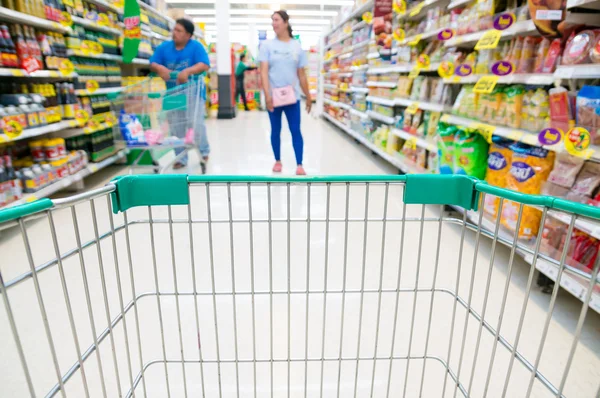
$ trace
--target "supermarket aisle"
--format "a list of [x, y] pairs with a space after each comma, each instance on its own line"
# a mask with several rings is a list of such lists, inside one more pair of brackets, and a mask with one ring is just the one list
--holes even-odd
[[[113, 320], [121, 313], [117, 279], [121, 282], [124, 306], [132, 299], [130, 275], [134, 275], [136, 295], [161, 290], [160, 307], [154, 295], [143, 296], [127, 313], [128, 340], [124, 339], [123, 322], [116, 324], [113, 343], [108, 337], [99, 343], [101, 355], [92, 354], [84, 366], [90, 391], [101, 391], [98, 357], [101, 361], [108, 397], [119, 394], [113, 362], [117, 362], [123, 394], [130, 385], [125, 341], [129, 341], [133, 379], [139, 371], [140, 345], [144, 363], [166, 356], [171, 361], [181, 360], [180, 338], [188, 361], [198, 361], [200, 346], [205, 364], [202, 369], [194, 362], [185, 366], [186, 382], [180, 364], [174, 362], [165, 367], [159, 361], [149, 367], [143, 379], [149, 397], [181, 396], [187, 382], [188, 395], [229, 396], [253, 396], [253, 380], [257, 380], [257, 396], [267, 396], [272, 387], [277, 397], [287, 396], [288, 377], [290, 396], [327, 396], [353, 396], [384, 396], [389, 385], [391, 396], [402, 396], [405, 377], [408, 381], [406, 397], [418, 396], [426, 342], [428, 355], [445, 358], [451, 346], [451, 368], [467, 389], [472, 380], [472, 396], [482, 397], [494, 338], [484, 328], [476, 364], [473, 360], [480, 324], [458, 305], [453, 336], [450, 340], [453, 299], [442, 290], [432, 296], [428, 291], [436, 278], [436, 287], [453, 290], [458, 282], [460, 295], [480, 314], [487, 296], [486, 321], [496, 326], [511, 252], [498, 245], [486, 297], [492, 242], [482, 238], [475, 257], [476, 237], [472, 232], [466, 232], [461, 268], [457, 268], [462, 229], [451, 224], [438, 229], [439, 208], [401, 205], [402, 188], [390, 186], [387, 202], [385, 186], [352, 186], [347, 192], [345, 185], [330, 187], [273, 187], [255, 186], [249, 194], [246, 187], [210, 187], [212, 229], [206, 228], [207, 189], [203, 186], [192, 187], [192, 218], [199, 221], [190, 229], [187, 223], [173, 224], [174, 255], [171, 250], [168, 208], [153, 208], [154, 235], [144, 222], [129, 227], [132, 254], [130, 270], [124, 230], [117, 232], [116, 255], [110, 237], [102, 241], [99, 252], [93, 244], [83, 250], [95, 330], [99, 333], [107, 326], [106, 306]], [[267, 115], [250, 111], [231, 121], [207, 121], [212, 151], [210, 174], [268, 174], [272, 164]], [[325, 121], [303, 117], [308, 174], [377, 174], [395, 171]], [[30, 279], [9, 291], [37, 394], [42, 396], [57, 382]], [[540, 371], [556, 385], [566, 361], [581, 302], [561, 290], [542, 357]], [[594, 397], [600, 373], [599, 316], [590, 310], [565, 388], [566, 397]], [[40, 274], [40, 281], [62, 373], [75, 363], [76, 356], [58, 272], [55, 267]], [[94, 342], [79, 259], [76, 254], [63, 261], [78, 336], [83, 352]], [[533, 286], [518, 349], [532, 362], [535, 358], [549, 298]], [[26, 396], [26, 386], [17, 359], [3, 306], [0, 314], [3, 360], [0, 379], [7, 396]], [[514, 342], [530, 266], [517, 258], [514, 263], [501, 335]], [[0, 237], [4, 278], [10, 280], [28, 269], [19, 231], [11, 230]], [[55, 255], [47, 220], [32, 222], [28, 232], [36, 265], [52, 259]], [[501, 396], [510, 359], [508, 352], [499, 344], [491, 374], [487, 396]], [[70, 209], [54, 212], [61, 253], [77, 246]], [[428, 359], [422, 397], [441, 397], [445, 370], [437, 360]], [[94, 220], [89, 203], [75, 207], [82, 243], [95, 239]], [[506, 396], [524, 396], [530, 373], [516, 360]], [[105, 197], [94, 201], [99, 234], [111, 230]], [[289, 132], [282, 131], [284, 169], [288, 175], [295, 169]], [[432, 223], [380, 223], [384, 213], [389, 220], [400, 218], [405, 210], [407, 217], [428, 217]], [[83, 381], [78, 371], [66, 387], [69, 396], [83, 396]], [[230, 211], [234, 220], [247, 220], [250, 198], [255, 226], [250, 231], [247, 223], [228, 223]], [[148, 210], [140, 208], [128, 211], [128, 221], [148, 219]], [[311, 225], [301, 222], [286, 223], [289, 202], [291, 220], [302, 219], [310, 209]], [[173, 207], [174, 220], [187, 220], [187, 208]], [[539, 382], [534, 383], [532, 397], [550, 396]], [[196, 271], [197, 305], [189, 293], [194, 290], [192, 269]], [[352, 222], [331, 222], [328, 229], [320, 219], [342, 220], [347, 216]], [[454, 387], [449, 376], [445, 396], [453, 396]], [[171, 294], [176, 288], [187, 295], [176, 301]], [[124, 223], [122, 214], [114, 217], [115, 226]], [[120, 268], [120, 279], [115, 278], [115, 257]], [[219, 352], [216, 343], [215, 321], [219, 328]], [[306, 355], [313, 361], [293, 361]], [[413, 287], [424, 290], [415, 297]], [[138, 319], [141, 341], [136, 337]], [[306, 300], [307, 283], [312, 295]], [[266, 359], [276, 358], [272, 368]], [[408, 367], [405, 355], [413, 357]], [[395, 293], [399, 282], [403, 293]], [[392, 350], [396, 359], [389, 365]], [[236, 298], [230, 294], [235, 283]], [[104, 303], [103, 283], [108, 297]]]

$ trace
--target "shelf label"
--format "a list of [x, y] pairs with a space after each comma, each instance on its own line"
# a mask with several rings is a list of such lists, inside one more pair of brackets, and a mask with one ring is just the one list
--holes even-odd
[[95, 80], [90, 80], [86, 82], [86, 89], [88, 93], [94, 93], [99, 87], [99, 85], [97, 81]]
[[410, 46], [415, 46], [420, 42], [423, 35], [421, 34], [417, 34], [419, 35], [415, 35], [407, 44]]
[[417, 59], [417, 66], [422, 69], [426, 69], [429, 68], [430, 64], [430, 59], [428, 55], [426, 54], [420, 54]]
[[417, 146], [417, 138], [415, 137], [411, 137], [407, 138], [404, 145], [407, 149], [416, 150]]
[[68, 76], [74, 73], [74, 67], [73, 63], [69, 60], [67, 59], [63, 59], [59, 65], [59, 69], [60, 73], [64, 76]]
[[560, 142], [563, 138], [563, 132], [559, 129], [550, 127], [544, 129], [539, 132], [538, 137], [539, 142], [543, 145], [554, 145]]
[[363, 13], [362, 18], [363, 21], [367, 24], [371, 24], [373, 19], [373, 15], [372, 12], [366, 11], [368, 12]]
[[64, 11], [62, 11], [60, 17], [60, 24], [63, 26], [67, 27], [71, 27], [73, 24], [72, 18], [70, 14], [68, 12]]
[[511, 130], [506, 134], [506, 138], [507, 138], [514, 141], [520, 141], [524, 135], [524, 132], [516, 130]]
[[591, 141], [591, 137], [589, 132], [585, 128], [579, 127], [574, 127], [565, 135], [564, 140], [565, 149], [572, 155], [586, 159], [590, 159], [594, 152], [592, 149], [588, 149]]
[[422, 1], [419, 3], [410, 10], [409, 15], [411, 17], [413, 17], [419, 14], [423, 8], [425, 4], [425, 1]]
[[406, 12], [407, 8], [406, 1], [404, 0], [394, 0], [393, 3], [393, 9], [396, 14], [400, 15], [404, 15]]
[[499, 76], [491, 75], [486, 75], [488, 76], [483, 76], [478, 80], [473, 89], [473, 92], [481, 94], [487, 94], [491, 93], [494, 89], [498, 81]]
[[489, 30], [484, 33], [479, 40], [475, 46], [475, 50], [492, 49], [497, 47], [501, 37], [502, 32], [494, 29], [493, 30]]
[[114, 113], [108, 113], [105, 117], [105, 123], [108, 124], [115, 125], [117, 122], [116, 117], [112, 114]]
[[492, 138], [493, 134], [495, 131], [496, 127], [491, 125], [486, 124], [477, 122], [473, 123], [471, 123], [468, 127], [476, 130], [485, 138], [488, 143], [492, 143]]
[[513, 25], [516, 20], [515, 14], [511, 13], [505, 13], [499, 15], [495, 18], [493, 23], [494, 29], [501, 31], [508, 29], [509, 27]]
[[25, 76], [25, 72], [23, 70], [19, 69], [15, 69], [11, 71], [11, 75], [15, 77], [21, 77]]
[[419, 103], [417, 102], [413, 102], [412, 104], [407, 107], [405, 112], [408, 114], [413, 115], [419, 110]]
[[96, 120], [92, 118], [87, 123], [87, 129], [86, 133], [90, 134], [98, 130], [100, 126], [100, 123]]
[[83, 109], [78, 109], [75, 114], [75, 118], [78, 124], [78, 125], [82, 126], [86, 124], [87, 123], [89, 119], [89, 115], [87, 111]]
[[400, 28], [396, 28], [393, 33], [393, 37], [396, 41], [400, 42], [404, 41], [405, 37], [405, 32], [404, 30]]
[[439, 32], [437, 36], [439, 41], [445, 41], [451, 39], [453, 36], [454, 38], [454, 30], [452, 29], [443, 29], [443, 30]]
[[512, 63], [508, 61], [497, 61], [492, 65], [491, 70], [494, 75], [501, 76], [506, 76], [512, 73], [514, 69]]
[[409, 72], [408, 77], [410, 79], [414, 79], [418, 76], [420, 72], [420, 68], [419, 67], [415, 67]]
[[23, 130], [23, 126], [21, 124], [14, 120], [10, 120], [5, 123], [4, 132], [8, 138], [12, 140], [15, 139], [20, 136]]
[[437, 70], [440, 77], [444, 78], [448, 78], [452, 76], [453, 75], [455, 71], [454, 64], [450, 61], [444, 61], [442, 62], [441, 62]]
[[468, 64], [462, 64], [457, 67], [455, 71], [455, 75], [462, 77], [468, 76], [472, 74], [473, 70], [472, 66]]
[[106, 13], [100, 13], [98, 17], [98, 25], [106, 27], [108, 27], [112, 24], [111, 23]]
[[29, 195], [31, 196], [28, 196], [25, 200], [26, 203], [30, 203], [38, 200], [37, 196], [33, 195]]

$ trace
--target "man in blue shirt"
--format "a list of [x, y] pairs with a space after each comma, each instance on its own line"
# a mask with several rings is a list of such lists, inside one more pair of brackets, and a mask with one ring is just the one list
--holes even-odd
[[[157, 47], [150, 60], [150, 68], [168, 83], [172, 72], [177, 72], [176, 84], [182, 84], [187, 83], [190, 76], [203, 73], [210, 69], [210, 61], [204, 47], [197, 41], [192, 39], [195, 27], [192, 22], [186, 19], [178, 19], [172, 33], [172, 41], [164, 42]], [[195, 140], [199, 145], [200, 153], [206, 162], [210, 151], [204, 121], [204, 106], [194, 106], [188, 109], [187, 114], [194, 116], [196, 121], [187, 120], [186, 111], [169, 111], [169, 123], [175, 135], [180, 138], [184, 137], [189, 127], [194, 128]], [[174, 166], [175, 169], [184, 167], [187, 161], [187, 156], [183, 156]], [[175, 152], [180, 153], [184, 150], [180, 149]]]

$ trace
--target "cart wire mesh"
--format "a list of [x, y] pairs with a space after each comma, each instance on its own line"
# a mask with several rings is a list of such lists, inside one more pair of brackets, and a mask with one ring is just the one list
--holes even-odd
[[[565, 264], [566, 248], [558, 262], [540, 253], [542, 231], [529, 245], [501, 233], [500, 216], [486, 222], [482, 210], [475, 213], [477, 223], [470, 223], [465, 210], [459, 218], [446, 212], [443, 205], [405, 204], [405, 179], [381, 178], [279, 180], [251, 178], [197, 177], [184, 180], [190, 203], [134, 207], [113, 215], [117, 192], [129, 177], [95, 191], [59, 201], [32, 215], [4, 218], [2, 242], [6, 248], [0, 268], [3, 366], [0, 378], [5, 396], [276, 397], [507, 397], [598, 396], [598, 334], [586, 335], [584, 324], [598, 275], [598, 260], [589, 275], [581, 275], [588, 287], [581, 302], [559, 298], [559, 282], [548, 298], [533, 286], [536, 261], [554, 261], [559, 275], [580, 272]], [[579, 216], [570, 215], [567, 242]], [[533, 255], [533, 265], [524, 263], [518, 253]], [[520, 204], [517, 231], [525, 206]], [[543, 208], [542, 224], [549, 213]]]

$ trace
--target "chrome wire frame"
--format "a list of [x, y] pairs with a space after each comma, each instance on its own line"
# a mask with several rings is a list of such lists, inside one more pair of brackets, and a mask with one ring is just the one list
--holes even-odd
[[[350, 396], [343, 392], [342, 367], [353, 365], [353, 397], [358, 396], [359, 382], [368, 384], [369, 396], [383, 396], [375, 393], [378, 364], [386, 365], [385, 396], [411, 396], [407, 389], [411, 367], [420, 366], [418, 385], [419, 397], [423, 394], [432, 361], [443, 368], [442, 397], [447, 393], [471, 397], [476, 367], [484, 367], [486, 376], [482, 397], [487, 395], [499, 346], [511, 355], [501, 395], [507, 396], [513, 368], [516, 362], [529, 372], [530, 378], [523, 396], [530, 397], [536, 379], [553, 396], [562, 397], [600, 267], [600, 260], [596, 261], [591, 275], [566, 265], [567, 244], [558, 261], [541, 253], [542, 227], [532, 245], [521, 245], [515, 233], [511, 239], [500, 236], [500, 211], [495, 218], [493, 232], [483, 228], [483, 210], [478, 210], [478, 224], [468, 222], [466, 211], [458, 218], [448, 215], [443, 206], [436, 207], [437, 217], [427, 216], [425, 205], [403, 205], [401, 218], [389, 216], [390, 188], [403, 187], [402, 183], [192, 183], [189, 188], [204, 190], [205, 196], [193, 194], [192, 199], [203, 200], [206, 213], [198, 218], [195, 200], [187, 206], [187, 218], [174, 219], [172, 206], [166, 208], [167, 218], [159, 218], [152, 207], [147, 207], [147, 216], [130, 220], [131, 210], [122, 214], [122, 222], [116, 224], [111, 208], [112, 184], [91, 192], [56, 201], [53, 209], [6, 224], [4, 228], [18, 226], [24, 243], [29, 271], [7, 282], [0, 271], [0, 291], [10, 330], [30, 396], [39, 395], [14, 312], [13, 289], [31, 280], [37, 301], [44, 325], [45, 341], [51, 353], [57, 383], [43, 395], [67, 397], [66, 386], [76, 375], [80, 376], [83, 395], [91, 396], [90, 377], [104, 397], [110, 396], [107, 379], [116, 387], [118, 396], [147, 396], [151, 393], [147, 371], [153, 365], [162, 365], [167, 396], [172, 396], [174, 372], [182, 380], [183, 396], [193, 396], [189, 388], [200, 385], [201, 396], [216, 396], [206, 388], [209, 378], [206, 366], [216, 365], [216, 387], [219, 397], [232, 388], [236, 396], [271, 396], [284, 390], [289, 397], [294, 389], [303, 389], [303, 396]], [[539, 369], [561, 279], [565, 273], [584, 276], [588, 284], [567, 362], [560, 380], [552, 382], [541, 374]], [[541, 259], [556, 264], [558, 271], [536, 358], [528, 358], [518, 349], [532, 287], [536, 262]], [[533, 255], [514, 339], [503, 338], [502, 330], [515, 254]], [[461, 229], [454, 289], [437, 286], [443, 225], [456, 225]], [[145, 228], [149, 231], [154, 291], [139, 291], [133, 257], [139, 248], [132, 238], [132, 228]], [[490, 320], [486, 312], [498, 242], [511, 248], [498, 318]], [[452, 306], [446, 354], [439, 355], [430, 351], [432, 323], [435, 303], [449, 299]], [[141, 303], [147, 298], [153, 298], [158, 314], [161, 357], [148, 357], [144, 346]], [[40, 265], [34, 264], [28, 226], [45, 220], [49, 223], [55, 258]], [[236, 261], [235, 236], [238, 225], [247, 225], [249, 242], [250, 290], [236, 288]], [[65, 276], [65, 260], [78, 256], [82, 276], [86, 313], [75, 314]], [[481, 236], [492, 238], [490, 259], [485, 270], [486, 284], [481, 312], [474, 310], [473, 295]], [[268, 264], [268, 289], [256, 289], [255, 225], [267, 225], [268, 257], [259, 260]], [[216, 242], [223, 234], [214, 230], [221, 225], [228, 225], [230, 289], [216, 289], [216, 258], [225, 254], [216, 249]], [[286, 225], [286, 289], [275, 289], [273, 277], [276, 225]], [[335, 225], [342, 225], [342, 279], [335, 285], [328, 276], [331, 228]], [[344, 354], [344, 336], [349, 298], [358, 298], [358, 337], [353, 356]], [[55, 213], [63, 209], [70, 210], [77, 247], [67, 251], [60, 251]], [[275, 355], [274, 339], [276, 334], [274, 300], [283, 297], [287, 308], [286, 355]], [[389, 352], [380, 352], [380, 326], [382, 319], [382, 295], [394, 296], [393, 325]], [[325, 229], [322, 288], [311, 286], [316, 277], [310, 267], [316, 228]], [[291, 248], [296, 243], [306, 248], [305, 289], [292, 289]], [[98, 304], [90, 291], [84, 251], [96, 247], [102, 293]], [[362, 245], [360, 288], [347, 288], [348, 249], [354, 242]], [[413, 342], [416, 333], [417, 301], [419, 295], [430, 295], [426, 316], [424, 351], [415, 352]], [[52, 332], [47, 313], [48, 305], [65, 305], [71, 336], [56, 336]], [[64, 302], [44, 296], [38, 277], [41, 272], [58, 269]], [[165, 329], [165, 300], [174, 300], [177, 323], [177, 351], [168, 350]], [[377, 239], [380, 260], [376, 288], [366, 288], [369, 239]], [[207, 229], [209, 274], [200, 274], [196, 257], [198, 252], [195, 229], [200, 226]], [[422, 250], [436, 241], [432, 283], [425, 287], [420, 279]], [[56, 347], [58, 338], [72, 340], [78, 359], [65, 371], [61, 370]], [[398, 270], [394, 288], [384, 288], [384, 255], [390, 252], [398, 253]], [[406, 225], [418, 225], [417, 263], [404, 262], [405, 254], [415, 248], [405, 247]], [[79, 207], [87, 204], [92, 215], [93, 239], [83, 242], [80, 233]], [[291, 189], [294, 185], [306, 188], [305, 217], [293, 217]], [[168, 226], [170, 264], [159, 261], [155, 249], [164, 236], [157, 235], [156, 228], [162, 225]], [[328, 297], [341, 297], [341, 321], [336, 330], [328, 329]], [[189, 256], [192, 290], [178, 288], [178, 259]], [[234, 217], [232, 188], [244, 189], [248, 211], [245, 217]], [[383, 188], [382, 217], [370, 216], [369, 205], [373, 187]], [[325, 217], [312, 217], [313, 193], [316, 188], [325, 189]], [[364, 216], [350, 217], [353, 188], [364, 190]], [[175, 227], [188, 224], [189, 253], [177, 252]], [[377, 323], [373, 341], [365, 342], [363, 336], [365, 311], [373, 311]], [[253, 189], [266, 189], [267, 217], [255, 217], [253, 207], [258, 204]], [[484, 363], [477, 361], [484, 331], [493, 338], [491, 358]], [[238, 301], [250, 297], [251, 325], [239, 326]], [[304, 355], [292, 355], [292, 327], [304, 330]], [[223, 327], [232, 324], [234, 357], [223, 356]], [[97, 204], [106, 200], [110, 231], [100, 233]], [[304, 303], [304, 325], [292, 325], [292, 301], [298, 299]], [[93, 340], [83, 343], [74, 319], [87, 317]], [[268, 355], [258, 355], [257, 329], [269, 329]], [[269, 325], [260, 325], [256, 300], [268, 297]], [[184, 343], [184, 333], [190, 326], [198, 337], [197, 358]], [[273, 216], [274, 189], [286, 198], [285, 216]], [[466, 233], [475, 235], [472, 264], [463, 264]], [[398, 353], [397, 329], [407, 322], [411, 329], [404, 344], [408, 351]], [[309, 392], [309, 365], [319, 364], [318, 393]], [[214, 324], [214, 339], [203, 334], [200, 315], [209, 312]], [[250, 333], [252, 341], [251, 357], [240, 354], [240, 336]], [[257, 366], [268, 365], [270, 385], [259, 387]], [[287, 365], [287, 383], [285, 387], [278, 385], [274, 365]], [[181, 300], [193, 298], [193, 322], [185, 321]], [[401, 234], [393, 237], [397, 244], [391, 247], [386, 232], [391, 224], [400, 224]], [[292, 239], [291, 226], [300, 224], [306, 227], [302, 243]], [[303, 383], [292, 385], [293, 364], [303, 365]], [[231, 321], [224, 322], [221, 311], [223, 298], [231, 299]], [[326, 355], [326, 341], [337, 336], [339, 347], [337, 355]], [[362, 227], [362, 238], [356, 242], [349, 241], [349, 227], [355, 224]], [[323, 298], [317, 311], [323, 316], [320, 324], [310, 320], [315, 298]], [[252, 364], [251, 385], [240, 379], [240, 366]], [[107, 257], [103, 254], [103, 240], [111, 244], [113, 255], [113, 267], [105, 266]], [[163, 288], [159, 273], [171, 269], [173, 288]], [[318, 328], [321, 337], [316, 348], [311, 350], [310, 331]], [[465, 275], [470, 275], [466, 298], [457, 293]], [[474, 321], [478, 325], [476, 340], [467, 335], [468, 323]], [[117, 293], [118, 311], [110, 313], [109, 295]], [[116, 292], [109, 292], [105, 283], [108, 272], [116, 282]], [[225, 203], [227, 215], [221, 218], [214, 216], [214, 207]], [[333, 204], [331, 191], [333, 187], [343, 189], [342, 199]], [[565, 242], [570, 241], [578, 216], [572, 215]], [[435, 240], [425, 240], [426, 224], [435, 226]], [[127, 265], [118, 259], [119, 241], [126, 249]], [[97, 374], [90, 374], [87, 360], [95, 354]], [[343, 206], [344, 217], [330, 217], [334, 205]], [[197, 281], [202, 278], [210, 278], [210, 290], [199, 289]], [[402, 277], [405, 267], [414, 267], [414, 279], [407, 280]], [[519, 205], [516, 231], [520, 228], [525, 205]], [[225, 194], [225, 202], [215, 203], [214, 189]], [[229, 386], [224, 377], [233, 368], [235, 382]], [[381, 225], [381, 236], [369, 232], [369, 225]], [[407, 216], [408, 206], [420, 208], [418, 216]], [[199, 301], [203, 298], [211, 299], [212, 308], [203, 308]], [[371, 345], [370, 355], [361, 354], [361, 343]], [[410, 311], [410, 318], [404, 319], [399, 316], [401, 306]], [[197, 376], [192, 377], [187, 365], [199, 365]], [[116, 330], [122, 331], [123, 345], [115, 342]], [[468, 360], [466, 346], [475, 346], [474, 356]], [[366, 295], [376, 297], [374, 307], [365, 303]], [[333, 363], [336, 374], [332, 378], [326, 368]], [[100, 347], [108, 347], [111, 355], [100, 355]], [[107, 327], [98, 329], [97, 323], [103, 316]], [[549, 214], [543, 209], [541, 226]], [[400, 391], [391, 386], [402, 380]], [[212, 346], [214, 354], [206, 354], [206, 348]], [[336, 393], [326, 392], [334, 384]], [[93, 313], [103, 308], [102, 317]], [[128, 301], [124, 299], [126, 292], [133, 298]], [[458, 336], [460, 345], [452, 344]], [[181, 366], [179, 371], [169, 365]]]

